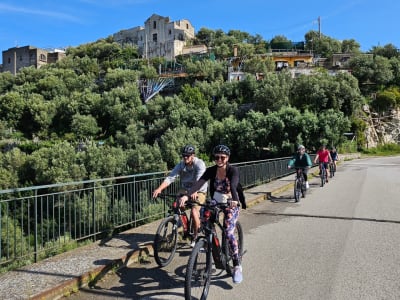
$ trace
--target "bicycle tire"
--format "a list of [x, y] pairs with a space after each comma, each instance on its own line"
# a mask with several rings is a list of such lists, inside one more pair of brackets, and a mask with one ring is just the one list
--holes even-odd
[[177, 248], [177, 244], [178, 228], [173, 216], [169, 216], [161, 221], [161, 222], [157, 229], [153, 244], [154, 253], [154, 257], [157, 263], [160, 267], [164, 267], [168, 265], [172, 260], [175, 254]]
[[184, 291], [186, 300], [196, 299], [203, 300], [207, 299], [208, 294], [210, 285], [211, 275], [212, 262], [211, 253], [211, 247], [209, 247], [207, 240], [204, 238], [200, 238], [196, 243], [190, 255], [187, 265], [186, 270]]
[[294, 189], [294, 194], [295, 202], [299, 202], [302, 192], [302, 189], [301, 182], [298, 178], [295, 180]]
[[306, 186], [306, 184], [303, 177], [301, 181], [300, 180], [301, 186], [301, 193], [303, 198], [305, 198], [307, 189]]
[[[222, 248], [224, 252], [226, 260], [226, 265], [225, 267], [227, 274], [231, 276], [233, 272], [234, 264], [233, 266], [233, 261], [231, 253], [232, 252], [228, 240], [225, 235], [225, 232], [223, 232], [223, 243]], [[235, 233], [234, 233], [238, 242], [239, 252], [239, 257], [241, 261], [241, 259], [243, 255], [243, 246], [244, 242], [243, 231], [241, 223], [237, 220], [235, 228]]]

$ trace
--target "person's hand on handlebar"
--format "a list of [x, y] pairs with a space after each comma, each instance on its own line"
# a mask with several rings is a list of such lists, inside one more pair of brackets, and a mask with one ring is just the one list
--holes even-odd
[[162, 192], [162, 190], [158, 188], [153, 191], [153, 195], [152, 195], [154, 199], [158, 197], [157, 196]]
[[237, 207], [239, 202], [232, 199], [229, 199], [228, 202], [229, 207], [232, 208], [233, 208]]
[[182, 195], [179, 199], [179, 205], [180, 207], [184, 207], [186, 202], [189, 200], [189, 196], [187, 195]]

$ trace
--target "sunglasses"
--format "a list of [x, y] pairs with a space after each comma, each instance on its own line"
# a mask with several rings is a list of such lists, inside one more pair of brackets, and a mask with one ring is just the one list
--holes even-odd
[[227, 158], [227, 156], [225, 156], [215, 155], [214, 158], [216, 161], [220, 160], [225, 161]]

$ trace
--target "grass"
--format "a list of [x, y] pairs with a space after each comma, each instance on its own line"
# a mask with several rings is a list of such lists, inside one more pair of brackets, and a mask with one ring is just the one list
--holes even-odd
[[398, 144], [383, 144], [385, 145], [380, 145], [374, 148], [367, 149], [363, 149], [362, 154], [368, 156], [383, 156], [400, 155], [400, 145]]

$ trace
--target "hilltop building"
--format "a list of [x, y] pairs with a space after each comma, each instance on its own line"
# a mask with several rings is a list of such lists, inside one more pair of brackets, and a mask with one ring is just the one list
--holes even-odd
[[17, 47], [9, 48], [8, 50], [2, 51], [2, 62], [3, 60], [2, 72], [10, 71], [14, 76], [21, 68], [33, 66], [36, 68], [39, 68], [44, 65], [55, 62], [65, 57], [65, 51], [56, 49], [51, 51], [30, 46], [24, 46], [22, 47]]
[[169, 17], [164, 17], [154, 14], [146, 20], [144, 24], [144, 27], [140, 26], [129, 29], [119, 31], [113, 35], [114, 40], [121, 44], [131, 44], [137, 46], [141, 55], [145, 58], [163, 57], [167, 59], [172, 60], [178, 55], [190, 53], [197, 53], [207, 51], [205, 46], [192, 47], [191, 42], [195, 37], [195, 30], [191, 23], [185, 19], [177, 21], [170, 21]]

